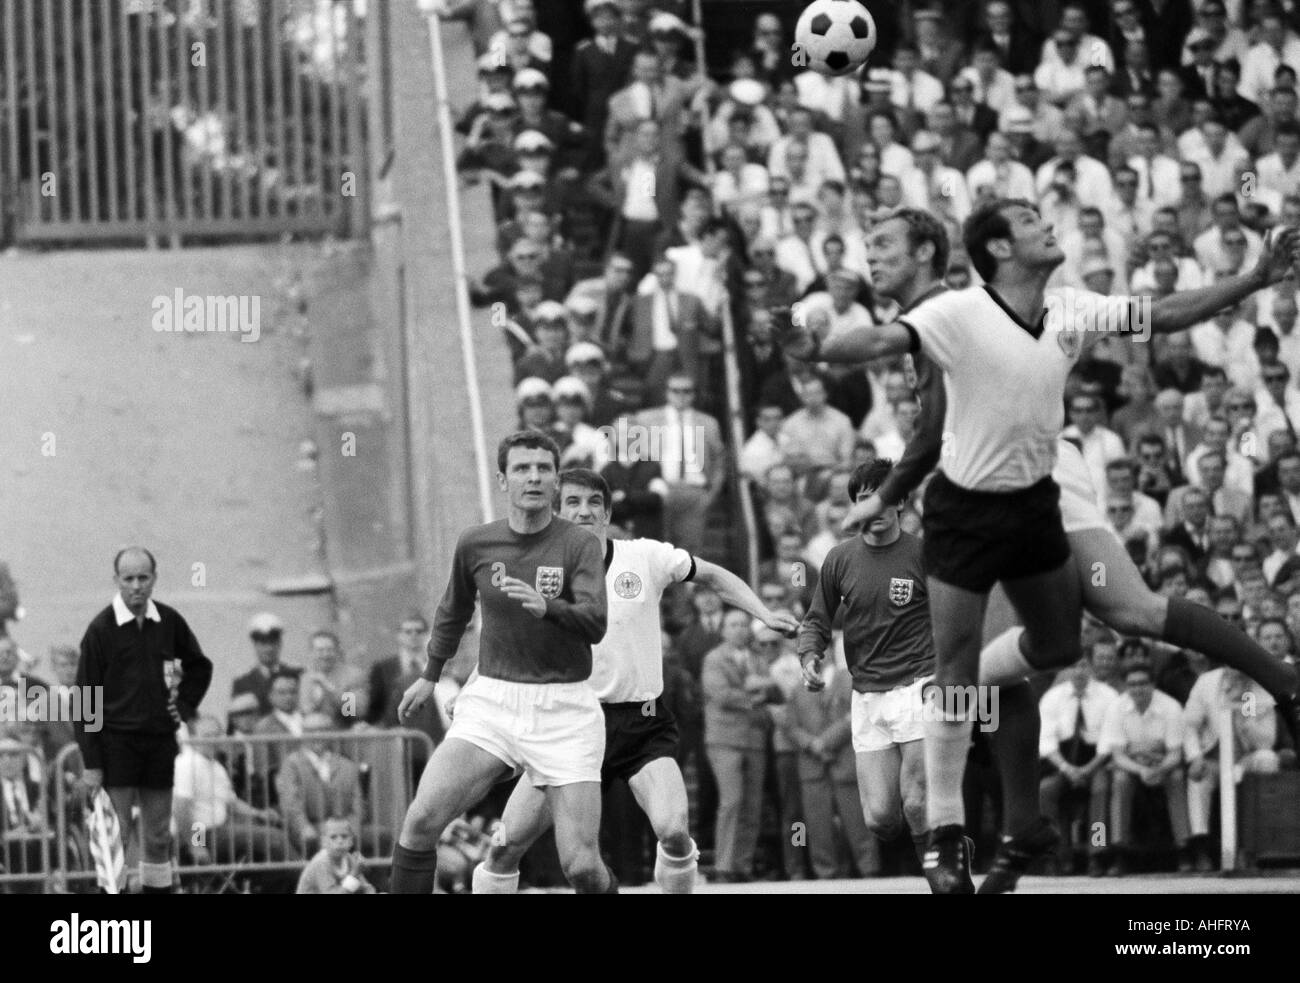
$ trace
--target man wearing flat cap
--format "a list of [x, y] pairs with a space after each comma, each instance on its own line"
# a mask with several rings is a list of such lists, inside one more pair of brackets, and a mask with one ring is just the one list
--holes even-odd
[[569, 112], [586, 130], [588, 147], [587, 169], [599, 168], [605, 161], [603, 140], [611, 96], [627, 84], [636, 47], [621, 35], [622, 15], [615, 0], [585, 0], [584, 8], [595, 33], [593, 38], [581, 41], [573, 55], [569, 94], [570, 101]]

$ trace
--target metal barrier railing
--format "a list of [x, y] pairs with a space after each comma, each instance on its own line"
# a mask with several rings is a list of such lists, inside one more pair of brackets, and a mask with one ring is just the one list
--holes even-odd
[[352, 0], [7, 0], [0, 5], [0, 221], [10, 211], [16, 242], [168, 239], [177, 245], [184, 236], [223, 241], [294, 234], [363, 234], [367, 214], [362, 25]]
[[[394, 840], [418, 779], [418, 770], [433, 752], [432, 739], [417, 730], [369, 730], [307, 733], [303, 736], [253, 735], [188, 740], [176, 762], [176, 787], [180, 793], [173, 800], [175, 859], [180, 876], [286, 872], [299, 871], [320, 847], [321, 824], [328, 818], [346, 817], [353, 821], [357, 851], [368, 868], [388, 865]], [[96, 879], [87, 851], [77, 848], [85, 833], [79, 784], [59, 781], [55, 787], [57, 873], [69, 884]], [[59, 774], [70, 769], [79, 749], [71, 744], [59, 753], [51, 770]], [[233, 798], [221, 797], [220, 769], [225, 772]], [[130, 837], [131, 817], [119, 817], [125, 839]], [[68, 867], [68, 857], [86, 859], [79, 870]]]
[[0, 803], [0, 893], [4, 893], [12, 886], [42, 887], [52, 874], [51, 851], [56, 834], [51, 827], [48, 794], [49, 772], [38, 752], [23, 757], [20, 773], [13, 776], [0, 772], [0, 794], [4, 794], [4, 787], [10, 780], [21, 783], [26, 797], [29, 816], [19, 815], [21, 804], [16, 801]]

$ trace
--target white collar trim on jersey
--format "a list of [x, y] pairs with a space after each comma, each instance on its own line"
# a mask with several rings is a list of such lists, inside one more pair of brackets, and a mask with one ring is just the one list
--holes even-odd
[[[136, 615], [127, 607], [119, 592], [113, 599], [112, 605], [117, 626], [122, 626], [136, 619]], [[145, 618], [156, 622], [161, 622], [161, 616], [154, 602], [150, 599], [147, 603]]]

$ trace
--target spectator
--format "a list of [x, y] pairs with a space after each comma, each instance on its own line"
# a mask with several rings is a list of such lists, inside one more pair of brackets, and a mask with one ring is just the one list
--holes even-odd
[[705, 656], [701, 680], [705, 703], [705, 745], [719, 793], [715, 842], [715, 880], [724, 884], [750, 880], [766, 769], [766, 746], [772, 723], [765, 706], [781, 701], [781, 693], [751, 649], [750, 615], [732, 608], [724, 616], [722, 628], [723, 643]]
[[611, 161], [626, 156], [634, 135], [638, 133], [642, 122], [652, 120], [660, 125], [656, 135], [674, 158], [684, 157], [682, 141], [683, 133], [680, 122], [693, 88], [679, 79], [665, 76], [664, 68], [657, 55], [652, 50], [642, 50], [632, 58], [631, 83], [610, 97], [604, 132], [604, 147], [607, 158]]
[[550, 299], [539, 304], [533, 314], [534, 327], [537, 343], [515, 363], [514, 374], [516, 384], [528, 378], [538, 378], [552, 384], [567, 373], [565, 357], [570, 344], [570, 333], [567, 311], [563, 305]]
[[1109, 463], [1124, 457], [1124, 445], [1119, 436], [1102, 423], [1104, 410], [1101, 400], [1094, 396], [1079, 393], [1070, 402], [1070, 424], [1062, 433], [1065, 438], [1077, 438], [1081, 444], [1082, 453], [1093, 479], [1093, 484], [1100, 494], [1107, 487], [1106, 468]]
[[1033, 174], [1025, 164], [1013, 157], [1011, 139], [1005, 134], [996, 132], [989, 135], [986, 142], [984, 158], [972, 166], [966, 174], [967, 189], [970, 199], [974, 201], [987, 196], [1033, 200], [1036, 196]]
[[[388, 729], [407, 727], [424, 733], [435, 748], [445, 735], [437, 697], [403, 720], [399, 718], [398, 709], [405, 690], [419, 677], [425, 666], [429, 625], [420, 612], [410, 612], [402, 618], [395, 633], [397, 652], [372, 664], [369, 677], [368, 724]], [[412, 774], [416, 777], [422, 772], [428, 753], [422, 741], [413, 744]]]
[[257, 665], [251, 670], [233, 681], [231, 693], [232, 700], [247, 692], [257, 699], [259, 713], [264, 716], [272, 712], [273, 707], [270, 695], [272, 679], [279, 673], [284, 672], [296, 677], [302, 674], [302, 668], [282, 665], [280, 659], [284, 626], [279, 617], [265, 611], [254, 616], [249, 622], [248, 631], [253, 644]]
[[275, 809], [255, 807], [240, 797], [230, 775], [213, 750], [211, 742], [221, 737], [221, 725], [216, 718], [205, 716], [195, 722], [193, 736], [181, 749], [175, 763], [174, 815], [182, 859], [191, 866], [234, 865], [249, 863], [283, 862], [290, 855], [283, 836], [273, 829], [280, 821]]
[[633, 337], [627, 360], [643, 370], [648, 397], [656, 400], [664, 397], [664, 387], [670, 374], [681, 373], [701, 381], [698, 371], [698, 346], [704, 315], [700, 298], [677, 289], [675, 263], [665, 256], [655, 261], [652, 272], [640, 285], [635, 303]]
[[[1102, 725], [1111, 706], [1120, 696], [1115, 689], [1098, 677], [1107, 670], [1098, 667], [1099, 653], [1104, 651], [1113, 668], [1117, 668], [1113, 639], [1102, 639], [1089, 646], [1086, 662], [1062, 673], [1055, 685], [1045, 693], [1040, 702], [1041, 728], [1039, 750], [1043, 771], [1040, 787], [1040, 801], [1043, 814], [1065, 833], [1057, 859], [1058, 868], [1065, 874], [1072, 873], [1073, 857], [1068, 832], [1072, 824], [1065, 819], [1068, 807], [1086, 805], [1086, 831], [1106, 823], [1110, 780], [1107, 755], [1098, 753]], [[1089, 876], [1101, 876], [1105, 870], [1102, 849], [1093, 836], [1086, 836]]]
[[1244, 97], [1258, 103], [1273, 86], [1275, 73], [1280, 64], [1300, 65], [1300, 40], [1293, 31], [1289, 29], [1282, 13], [1277, 7], [1266, 8], [1259, 22], [1258, 41], [1249, 48], [1243, 60], [1240, 90]]
[[[300, 708], [300, 675], [282, 669], [277, 671], [271, 682], [269, 698], [272, 708], [271, 712], [260, 719], [254, 729], [254, 735], [281, 738], [302, 736], [304, 718]], [[257, 776], [265, 788], [272, 794], [277, 790], [276, 778], [284, 753], [281, 741], [261, 744], [255, 755], [255, 768]]]
[[845, 466], [848, 462], [855, 438], [853, 426], [845, 414], [827, 404], [826, 382], [816, 376], [810, 376], [796, 388], [803, 407], [785, 419], [781, 427], [779, 446], [783, 461], [802, 477]]
[[847, 852], [860, 876], [871, 876], [880, 869], [876, 841], [868, 831], [858, 793], [855, 760], [850, 736], [850, 703], [853, 690], [849, 672], [843, 657], [842, 645], [833, 646], [833, 658], [827, 660], [823, 671], [824, 689], [812, 693], [800, 686], [791, 693], [785, 731], [798, 750], [797, 761], [801, 796], [807, 823], [808, 847], [814, 875], [820, 879], [839, 879], [850, 875], [841, 858]]
[[[6, 873], [20, 875], [44, 872], [45, 841], [53, 836], [45, 796], [37, 771], [35, 775], [29, 764], [34, 749], [12, 736], [0, 733], [0, 846], [0, 865]], [[16, 893], [41, 893], [41, 881], [28, 885], [15, 885]]]
[[1181, 707], [1175, 699], [1155, 689], [1150, 664], [1134, 663], [1125, 669], [1125, 693], [1118, 697], [1107, 710], [1102, 724], [1098, 752], [1113, 757], [1111, 803], [1111, 844], [1113, 855], [1109, 871], [1110, 876], [1122, 876], [1128, 872], [1128, 852], [1136, 845], [1131, 842], [1130, 831], [1133, 803], [1139, 784], [1148, 789], [1162, 788], [1165, 794], [1165, 802], [1179, 855], [1179, 869], [1183, 872], [1191, 870], [1193, 863], [1186, 849], [1189, 837], [1186, 782], [1182, 762], [1184, 731]]
[[1163, 509], [1165, 505], [1175, 477], [1181, 480], [1181, 475], [1176, 476], [1169, 462], [1165, 439], [1158, 433], [1144, 433], [1137, 439], [1137, 447], [1139, 467], [1137, 482], [1137, 489], [1157, 502]]
[[691, 553], [703, 547], [705, 516], [722, 489], [724, 461], [720, 427], [716, 419], [693, 408], [697, 386], [693, 378], [680, 372], [671, 375], [667, 382], [668, 404], [638, 414], [636, 422], [661, 438], [661, 474], [668, 488], [663, 511], [666, 539]]
[[567, 94], [576, 119], [583, 127], [589, 140], [588, 167], [594, 169], [602, 164], [604, 155], [602, 143], [609, 115], [611, 97], [626, 84], [634, 58], [635, 46], [620, 35], [622, 24], [622, 15], [615, 0], [585, 0], [584, 8], [594, 30], [594, 37], [580, 42], [574, 52], [572, 66], [572, 82]]
[[342, 816], [349, 818], [352, 829], [361, 830], [364, 806], [358, 766], [315, 735], [334, 729], [332, 721], [326, 715], [314, 714], [303, 719], [302, 727], [303, 744], [285, 757], [275, 780], [279, 801], [290, 843], [303, 854], [311, 855], [317, 849], [321, 838], [321, 824], [329, 817]]
[[797, 529], [802, 541], [812, 536], [816, 530], [816, 517], [813, 507], [799, 492], [793, 469], [784, 462], [769, 468], [763, 488], [763, 513], [766, 526], [774, 541], [787, 529]]
[[534, 377], [523, 379], [515, 389], [516, 407], [518, 414], [518, 425], [520, 429], [530, 429], [550, 433], [555, 421], [554, 400], [552, 387], [543, 380]]
[[[781, 634], [768, 628], [759, 620], [752, 623], [755, 649], [761, 662], [766, 664], [768, 673], [781, 691], [782, 703], [769, 705], [767, 709], [773, 720], [772, 743], [773, 781], [768, 783], [769, 790], [775, 790], [781, 831], [794, 830], [797, 823], [805, 821], [806, 807], [801, 798], [797, 748], [788, 733], [790, 702], [802, 688], [802, 675], [798, 660]], [[782, 835], [781, 840], [782, 866], [786, 879], [798, 881], [808, 877], [807, 850], [792, 836]]]
[[1192, 687], [1184, 712], [1185, 749], [1188, 782], [1187, 793], [1191, 837], [1189, 848], [1197, 871], [1207, 872], [1215, 869], [1209, 835], [1209, 823], [1213, 797], [1220, 779], [1218, 755], [1220, 716], [1226, 712], [1231, 714], [1234, 743], [1233, 758], [1236, 770], [1233, 780], [1238, 782], [1245, 773], [1270, 773], [1278, 771], [1278, 758], [1273, 749], [1277, 739], [1277, 719], [1274, 710], [1275, 701], [1263, 688], [1234, 669], [1218, 668], [1204, 672]]
[[770, 468], [784, 461], [779, 443], [784, 417], [780, 405], [761, 405], [758, 409], [755, 432], [746, 442], [740, 453], [740, 470], [752, 483], [761, 484]]
[[[967, 193], [964, 170], [972, 166], [979, 158], [978, 149], [964, 151], [954, 148], [948, 158], [943, 155], [943, 137], [936, 133], [921, 131], [914, 136], [911, 148], [915, 162], [914, 167], [901, 176], [905, 203], [912, 207], [933, 212], [945, 220], [958, 224], [964, 222], [972, 209]], [[951, 115], [951, 107], [947, 107], [942, 114], [944, 119]], [[949, 167], [940, 162], [944, 159], [951, 160], [955, 166]]]
[[301, 709], [304, 714], [320, 713], [330, 717], [337, 729], [349, 727], [359, 719], [364, 721], [368, 713], [368, 687], [366, 674], [359, 668], [347, 663], [337, 634], [320, 628], [311, 635], [312, 666], [301, 678]]
[[300, 876], [296, 894], [375, 894], [375, 888], [367, 881], [360, 855], [355, 852], [355, 836], [349, 818], [330, 817], [324, 820], [322, 827], [322, 848], [310, 861]]
[[[632, 437], [625, 448], [613, 448], [601, 472], [611, 489], [612, 510], [611, 522], [629, 537], [662, 538], [664, 505], [669, 489], [662, 476], [661, 464], [653, 459], [653, 444]], [[637, 425], [629, 418], [621, 418], [614, 429], [616, 441], [622, 433], [637, 433]]]
[[[568, 372], [583, 382], [591, 396], [591, 405], [587, 420], [596, 428], [609, 426], [630, 408], [629, 402], [623, 394], [610, 388], [607, 381], [608, 364], [599, 345], [583, 340], [570, 347], [565, 358]], [[575, 298], [570, 305], [577, 303], [587, 298]]]
[[562, 437], [563, 450], [561, 460], [562, 467], [584, 467], [599, 470], [603, 468], [609, 456], [609, 447], [604, 435], [586, 422], [591, 400], [590, 392], [581, 380], [571, 375], [557, 380], [553, 389], [557, 417], [554, 428]]

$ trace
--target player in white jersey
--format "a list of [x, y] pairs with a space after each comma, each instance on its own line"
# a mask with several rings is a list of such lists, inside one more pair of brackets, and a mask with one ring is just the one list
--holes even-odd
[[[601, 781], [626, 780], [654, 830], [658, 843], [654, 877], [665, 894], [691, 893], [696, 880], [697, 850], [689, 833], [687, 792], [675, 757], [678, 741], [676, 722], [662, 701], [663, 665], [660, 599], [668, 585], [693, 581], [711, 586], [725, 603], [749, 613], [774, 630], [792, 636], [800, 624], [791, 614], [771, 612], [739, 577], [670, 544], [649, 539], [619, 540], [608, 538], [612, 498], [607, 482], [593, 470], [573, 469], [560, 475], [559, 516], [596, 534], [605, 557], [609, 626], [602, 642], [593, 647], [593, 669], [590, 682], [604, 710], [607, 734]], [[487, 860], [473, 872], [473, 893], [513, 893], [517, 890], [520, 858], [553, 822], [544, 796], [528, 782], [520, 782], [508, 802]]]
[[[1085, 294], [1085, 303], [1056, 304], [1049, 324], [1044, 284], [1064, 258], [1048, 225], [1031, 203], [1001, 200], [983, 206], [965, 223], [965, 248], [987, 286], [939, 294], [907, 312], [894, 324], [842, 333], [822, 346], [816, 336], [797, 329], [786, 350], [809, 359], [852, 363], [905, 352], [922, 352], [943, 370], [948, 400], [938, 472], [927, 490], [923, 522], [938, 665], [933, 692], [963, 692], [981, 677], [981, 633], [989, 591], [1000, 582], [1025, 627], [991, 651], [993, 682], [1005, 683], [1000, 694], [1001, 721], [993, 744], [1004, 775], [1004, 818], [1008, 829], [1013, 868], [1055, 839], [1055, 831], [1043, 823], [1035, 795], [1006, 796], [1013, 766], [1036, 752], [1037, 706], [1023, 680], [1030, 672], [1073, 664], [1080, 656], [1078, 633], [1082, 587], [1062, 522], [1059, 488], [1052, 477], [1063, 418], [1064, 382], [1083, 349], [1107, 330], [1175, 331], [1192, 325], [1283, 276], [1300, 255], [1295, 232], [1285, 231], [1253, 271], [1203, 289], [1165, 297], [1138, 310], [1143, 317], [1112, 320], [1113, 300]], [[925, 870], [936, 892], [972, 892], [961, 790], [971, 723], [961, 714], [935, 713], [926, 722], [927, 809], [932, 837]], [[861, 522], [879, 513], [880, 497], [855, 505], [846, 522]]]

